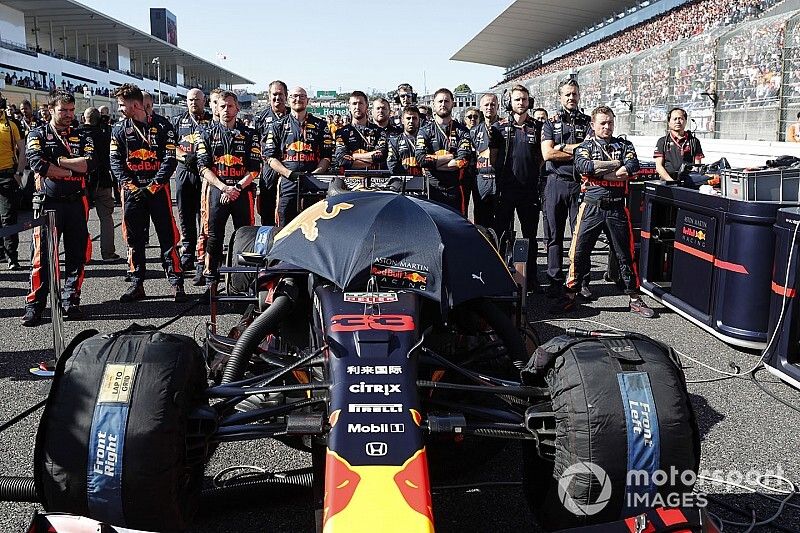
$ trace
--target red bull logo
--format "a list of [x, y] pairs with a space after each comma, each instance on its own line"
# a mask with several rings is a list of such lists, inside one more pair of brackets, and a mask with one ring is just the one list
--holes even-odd
[[231, 166], [244, 165], [244, 160], [240, 157], [229, 154], [226, 153], [220, 156], [217, 156], [214, 161], [218, 165]]
[[129, 169], [135, 172], [143, 171], [147, 172], [152, 171], [157, 171], [161, 165], [161, 161], [159, 161], [157, 153], [143, 148], [128, 152], [127, 165]]
[[244, 167], [244, 160], [240, 157], [225, 153], [225, 154], [215, 157], [214, 162], [217, 166], [217, 175], [221, 177], [240, 178], [246, 173], [246, 169]]
[[312, 145], [303, 141], [294, 141], [287, 146], [286, 150], [285, 161], [302, 162], [316, 162], [318, 158]]
[[427, 281], [427, 277], [415, 272], [413, 272], [404, 274], [404, 278], [414, 283], [424, 283]]
[[407, 157], [402, 159], [401, 163], [408, 173], [411, 175], [417, 176], [422, 174], [422, 170], [418, 165], [417, 161], [415, 157]]
[[300, 229], [305, 238], [310, 241], [315, 241], [319, 235], [319, 229], [316, 224], [320, 220], [330, 220], [338, 216], [343, 210], [347, 210], [353, 208], [353, 204], [342, 202], [331, 207], [331, 211], [328, 211], [328, 200], [318, 202], [304, 211], [296, 217], [277, 234], [274, 238], [275, 243], [291, 234], [298, 229]]
[[351, 533], [376, 531], [376, 524], [381, 531], [401, 533], [434, 531], [425, 449], [419, 450], [401, 466], [381, 465], [353, 466], [333, 451], [328, 451], [326, 461], [325, 493], [323, 523], [323, 531], [327, 533], [344, 532]]

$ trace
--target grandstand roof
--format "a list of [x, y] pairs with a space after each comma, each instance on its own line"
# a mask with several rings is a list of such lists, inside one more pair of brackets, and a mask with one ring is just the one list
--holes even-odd
[[70, 35], [76, 32], [83, 37], [88, 36], [93, 45], [98, 38], [101, 44], [117, 44], [138, 52], [159, 57], [163, 65], [174, 63], [202, 74], [210, 74], [214, 77], [219, 77], [233, 84], [254, 84], [252, 81], [147, 33], [72, 0], [2, 0], [3, 4], [24, 13], [27, 28], [35, 27], [34, 16], [39, 27], [47, 26], [51, 22], [54, 28], [64, 28]]
[[537, 51], [544, 51], [583, 29], [594, 25], [609, 16], [639, 4], [641, 0], [561, 0], [557, 3], [550, 0], [515, 0], [511, 5], [451, 57], [454, 60], [505, 67], [509, 67], [526, 58]]

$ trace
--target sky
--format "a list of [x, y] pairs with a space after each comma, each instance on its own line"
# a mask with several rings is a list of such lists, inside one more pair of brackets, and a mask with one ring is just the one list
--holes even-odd
[[[431, 93], [440, 87], [452, 88], [466, 82], [474, 92], [489, 88], [501, 79], [504, 68], [448, 60], [464, 45], [511, 4], [511, 0], [464, 0], [456, 1], [405, 0], [395, 1], [373, 0], [336, 1], [332, 0], [276, 1], [233, 0], [229, 3], [205, 0], [173, 0], [126, 2], [103, 0], [77, 0], [85, 5], [148, 33], [150, 29], [149, 12], [150, 7], [164, 7], [176, 15], [179, 47], [254, 81], [256, 85], [247, 87], [250, 92], [262, 92], [273, 79], [282, 79], [290, 86], [301, 85], [311, 92], [319, 90], [382, 92], [393, 90], [402, 82], [410, 82], [419, 94]], [[217, 60], [217, 53], [223, 53], [228, 59]]]

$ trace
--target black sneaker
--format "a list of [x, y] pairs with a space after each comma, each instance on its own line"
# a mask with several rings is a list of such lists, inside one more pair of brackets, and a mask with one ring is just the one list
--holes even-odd
[[635, 313], [644, 318], [650, 318], [654, 317], [655, 313], [653, 309], [648, 306], [641, 298], [632, 298], [629, 303], [631, 312]]
[[203, 274], [203, 268], [198, 265], [196, 269], [195, 274], [192, 281], [192, 285], [196, 287], [206, 286], [206, 280]]
[[85, 316], [82, 310], [79, 305], [74, 303], [71, 303], [64, 307], [63, 312], [65, 319], [71, 321], [77, 321], [84, 320]]
[[10, 271], [20, 271], [24, 268], [20, 265], [18, 261], [13, 261], [13, 260], [8, 263], [7, 269]]
[[103, 264], [104, 263], [115, 263], [121, 260], [121, 258], [118, 254], [114, 253], [102, 259]]
[[593, 294], [589, 288], [588, 286], [583, 286], [580, 290], [578, 294], [580, 297], [587, 301], [591, 301], [593, 298]]
[[143, 300], [146, 296], [142, 283], [132, 283], [126, 291], [120, 298], [119, 302], [127, 303], [135, 301]]
[[182, 303], [187, 302], [188, 298], [183, 286], [178, 286], [173, 288], [174, 301], [177, 303]]
[[577, 307], [577, 303], [574, 297], [571, 297], [564, 293], [549, 309], [549, 313], [558, 315], [559, 314], [569, 313], [575, 311]]
[[42, 320], [43, 309], [38, 307], [26, 307], [25, 313], [21, 320], [22, 325], [26, 327], [34, 327], [40, 324]]
[[124, 281], [130, 283], [132, 280], [132, 273], [129, 271], [125, 273], [124, 277]]

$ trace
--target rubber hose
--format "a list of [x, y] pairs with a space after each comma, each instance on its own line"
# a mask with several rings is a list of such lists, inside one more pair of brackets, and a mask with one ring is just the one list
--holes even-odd
[[225, 368], [222, 379], [221, 384], [226, 384], [241, 380], [245, 369], [250, 358], [266, 335], [275, 330], [282, 319], [291, 312], [293, 305], [292, 299], [287, 294], [281, 294], [274, 299], [272, 304], [251, 323], [237, 340]]
[[34, 478], [26, 477], [0, 476], [0, 501], [15, 502], [20, 502], [41, 503], [37, 495], [35, 485]]
[[298, 492], [312, 491], [313, 475], [310, 471], [283, 477], [269, 478], [232, 484], [228, 486], [207, 489], [202, 492], [203, 503], [212, 503], [222, 499], [231, 498], [238, 502], [246, 499], [251, 500], [255, 498], [262, 500], [265, 495], [263, 489], [276, 489], [269, 494], [277, 498], [284, 498]]
[[509, 356], [513, 362], [524, 365], [528, 362], [528, 355], [526, 351], [524, 342], [518, 330], [511, 320], [492, 302], [488, 300], [480, 300], [473, 303], [472, 309], [487, 322], [502, 340], [508, 351]]

